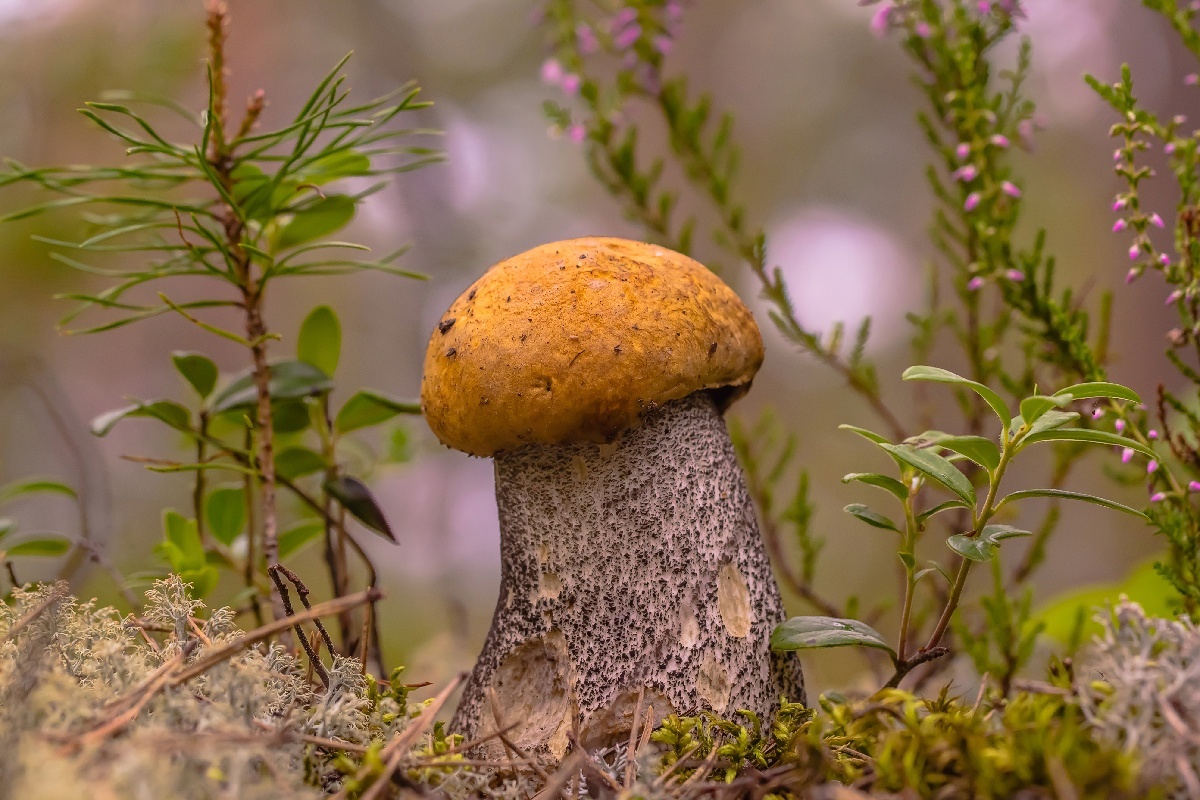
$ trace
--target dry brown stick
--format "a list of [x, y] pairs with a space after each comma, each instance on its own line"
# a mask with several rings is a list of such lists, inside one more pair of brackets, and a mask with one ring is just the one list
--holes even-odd
[[637, 738], [644, 698], [645, 688], [643, 684], [638, 690], [638, 695], [628, 741], [623, 787], [627, 790], [631, 788], [633, 783], [635, 767], [634, 763], [635, 759]]
[[586, 753], [581, 749], [576, 749], [563, 761], [559, 768], [538, 793], [533, 796], [532, 800], [547, 800], [560, 794], [582, 767], [582, 762], [586, 760]]
[[[493, 687], [489, 686], [486, 693], [491, 713], [497, 730], [503, 729], [505, 725], [499, 705], [498, 697]], [[500, 740], [510, 761], [516, 757], [516, 752], [511, 746], [510, 741], [505, 735], [497, 734]], [[513, 775], [514, 779], [518, 777], [514, 768]]]
[[[284, 575], [294, 586], [301, 602], [305, 609], [310, 609], [311, 605], [308, 600], [310, 590], [298, 576], [284, 565], [276, 564], [273, 568]], [[314, 619], [313, 623], [323, 640], [327, 651], [335, 655], [337, 651], [327, 630], [319, 619]], [[372, 607], [368, 603], [368, 608]]]
[[244, 636], [210, 652], [202, 659], [190, 665], [172, 678], [172, 685], [179, 685], [199, 675], [249, 646], [286, 630], [294, 624], [310, 620], [320, 616], [336, 615], [340, 612], [380, 599], [384, 594], [377, 589], [368, 589], [360, 592], [320, 603], [305, 611], [288, 618], [279, 619], [248, 632]]
[[15, 638], [18, 633], [47, 611], [50, 607], [63, 600], [69, 594], [69, 586], [64, 580], [55, 583], [44, 598], [28, 611], [10, 627], [5, 637], [5, 641], [9, 641]]
[[[310, 670], [315, 670], [323, 685], [327, 690], [329, 686], [329, 677], [314, 648], [305, 635], [302, 626], [298, 623], [292, 626], [296, 636], [308, 658]], [[276, 563], [268, 567], [267, 571], [269, 576], [276, 588], [286, 617], [292, 618], [294, 613], [289, 592], [279, 576], [280, 571], [287, 569]], [[305, 602], [306, 609], [311, 610], [310, 606]]]
[[178, 654], [155, 670], [143, 684], [132, 693], [119, 700], [115, 705], [130, 704], [127, 709], [117, 714], [102, 724], [79, 736], [74, 743], [78, 748], [101, 740], [119, 731], [134, 721], [148, 702], [169, 684], [173, 672], [181, 666], [198, 644], [198, 640], [191, 639], [183, 646]]

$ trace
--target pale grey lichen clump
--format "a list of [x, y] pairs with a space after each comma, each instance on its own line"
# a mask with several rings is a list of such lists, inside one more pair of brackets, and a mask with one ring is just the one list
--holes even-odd
[[611, 446], [584, 442], [526, 447], [494, 458], [501, 534], [501, 594], [484, 648], [466, 688], [452, 727], [470, 738], [508, 724], [518, 724], [511, 736], [519, 746], [557, 761], [575, 734], [587, 750], [627, 740], [641, 693], [642, 723], [652, 706], [654, 718], [711, 710], [724, 716], [748, 708], [766, 719], [782, 697], [803, 701], [803, 677], [795, 654], [772, 654], [768, 644], [771, 632], [784, 618], [784, 609], [757, 528], [754, 509], [720, 412], [708, 393], [699, 392], [647, 414], [640, 426], [623, 432]]
[[1083, 657], [1077, 671], [1078, 693], [1082, 710], [1098, 735], [1143, 758], [1141, 773], [1146, 785], [1173, 785], [1172, 798], [1200, 798], [1200, 630], [1188, 619], [1169, 620], [1148, 617], [1138, 604], [1123, 600], [1109, 612], [1097, 616], [1104, 629]]
[[[13, 605], [0, 607], [0, 794], [33, 798], [236, 798], [317, 797], [338, 780], [327, 752], [309, 746], [296, 735], [304, 734], [363, 744], [402, 728], [412, 713], [386, 698], [372, 708], [358, 661], [338, 658], [330, 669], [331, 686], [323, 692], [306, 678], [306, 666], [277, 645], [249, 647], [179, 686], [155, 686], [172, 658], [191, 663], [241, 634], [229, 609], [216, 609], [205, 619], [196, 616], [203, 606], [177, 577], [169, 577], [148, 592], [142, 623], [167, 631], [153, 647], [118, 611], [73, 599], [62, 585], [15, 591]], [[125, 714], [144, 698], [136, 713]]]

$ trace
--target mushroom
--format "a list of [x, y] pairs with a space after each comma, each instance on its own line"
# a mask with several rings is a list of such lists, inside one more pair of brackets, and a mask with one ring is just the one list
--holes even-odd
[[767, 640], [785, 612], [756, 523], [755, 511], [721, 414], [748, 389], [764, 355], [760, 333], [748, 309], [728, 286], [700, 263], [663, 247], [613, 238], [583, 238], [540, 246], [494, 265], [452, 304], [433, 332], [426, 356], [421, 401], [428, 424], [444, 444], [477, 457], [493, 457], [501, 537], [501, 587], [491, 627], [451, 724], [470, 739], [510, 724], [509, 741], [551, 763], [561, 758], [574, 731], [587, 749], [599, 749], [627, 738], [636, 713], [643, 720], [709, 709], [725, 715], [744, 708], [767, 716], [782, 697], [803, 701], [803, 677], [796, 655], [771, 653]]

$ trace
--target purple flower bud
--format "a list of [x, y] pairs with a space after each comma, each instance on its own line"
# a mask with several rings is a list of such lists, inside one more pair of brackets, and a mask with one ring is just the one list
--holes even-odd
[[1112, 228], [1112, 232], [1119, 232], [1125, 229], [1128, 225], [1127, 220], [1122, 217], [1114, 222]]
[[964, 203], [964, 210], [970, 212], [976, 209], [979, 205], [981, 201], [981, 197], [979, 192], [972, 192], [967, 197]]
[[972, 292], [980, 289], [984, 284], [983, 277], [977, 276], [969, 280], [967, 284], [967, 289]]
[[569, 95], [574, 95], [579, 91], [582, 81], [578, 74], [570, 73], [563, 76], [561, 83], [561, 87], [564, 92]]
[[587, 133], [585, 126], [580, 123], [574, 123], [567, 127], [566, 133], [569, 139], [573, 142], [578, 144], [583, 142]]
[[1163, 492], [1157, 492], [1152, 494], [1150, 498], [1150, 502], [1155, 503], [1161, 502], [1166, 499], [1166, 494]]
[[1135, 243], [1136, 244], [1131, 245], [1128, 252], [1129, 258], [1132, 260], [1137, 260], [1140, 253], [1140, 249], [1139, 245]]
[[557, 86], [561, 84], [564, 74], [562, 66], [558, 60], [553, 58], [548, 58], [543, 64], [541, 68], [541, 80], [548, 85]]
[[990, 139], [991, 145], [1001, 148], [1008, 148], [1010, 145], [1010, 140], [1004, 134], [995, 134]]
[[579, 50], [582, 54], [587, 55], [596, 52], [599, 47], [598, 38], [590, 26], [586, 23], [581, 22], [576, 29], [576, 39]]
[[665, 9], [667, 17], [673, 20], [679, 20], [683, 15], [683, 8], [681, 3], [674, 0], [672, 0], [666, 4]]
[[653, 42], [654, 48], [663, 55], [666, 55], [670, 53], [674, 44], [673, 40], [669, 36], [661, 35], [656, 37]]
[[963, 142], [957, 145], [955, 149], [955, 155], [960, 161], [965, 159], [970, 155], [971, 149], [969, 143]]
[[634, 23], [622, 28], [614, 37], [614, 46], [620, 50], [625, 50], [633, 46], [640, 38], [642, 30], [640, 25]]
[[1122, 449], [1120, 457], [1122, 462], [1128, 464], [1132, 460], [1134, 453], [1133, 449], [1127, 447]]
[[1120, 161], [1122, 156], [1122, 149], [1116, 149], [1113, 153], [1113, 162]]
[[880, 6], [874, 14], [870, 23], [870, 29], [874, 35], [880, 38], [884, 37], [891, 25], [892, 7], [885, 3]]
[[1137, 267], [1130, 269], [1127, 273], [1125, 277], [1125, 282], [1127, 285], [1132, 283], [1140, 276], [1141, 272]]
[[1005, 276], [1008, 280], [1016, 282], [1021, 282], [1025, 280], [1024, 273], [1016, 269], [1010, 269], [1005, 272]]
[[1157, 429], [1150, 429], [1147, 433], [1147, 438], [1151, 440], [1157, 440], [1159, 435]]
[[1149, 219], [1150, 224], [1154, 226], [1161, 229], [1165, 227], [1165, 223], [1161, 217], [1158, 213], [1152, 213]]
[[1117, 433], [1123, 432], [1126, 426], [1125, 421], [1121, 419], [1117, 419], [1114, 423], [1114, 427]]
[[1200, 492], [1200, 481], [1193, 480], [1188, 483], [1188, 487], [1189, 492]]
[[1091, 417], [1094, 420], [1098, 420], [1104, 416], [1104, 411], [1101, 407], [1097, 407], [1092, 410]]
[[611, 27], [614, 32], [627, 26], [636, 21], [638, 17], [637, 9], [628, 6], [619, 10], [613, 17], [611, 21]]
[[982, 14], [989, 14], [991, 11], [991, 4], [990, 0], [980, 0], [977, 4], [978, 11]]
[[1173, 123], [1177, 125], [1181, 125], [1185, 124], [1187, 120], [1186, 116], [1182, 114], [1178, 114], [1173, 117]]
[[1185, 85], [1197, 85], [1200, 81], [1200, 77], [1195, 73], [1191, 73], [1185, 76], [1184, 81]]
[[920, 21], [914, 27], [914, 33], [920, 38], [927, 38], [931, 36], [932, 30], [929, 24], [923, 21]]
[[1125, 209], [1128, 205], [1128, 198], [1119, 195], [1112, 205], [1112, 211], [1116, 212]]
[[1158, 260], [1159, 264], [1165, 267], [1170, 265], [1170, 257], [1164, 253], [1159, 256]]
[[1020, 137], [1022, 146], [1027, 150], [1033, 150], [1033, 135], [1035, 126], [1032, 120], [1028, 119], [1023, 119], [1018, 122], [1017, 130]]
[[1010, 197], [1017, 198], [1021, 197], [1022, 193], [1019, 187], [1008, 181], [1003, 181], [1000, 187], [1002, 192]]
[[1165, 144], [1163, 149], [1164, 153], [1169, 155], [1174, 153], [1176, 149], [1176, 146], [1174, 142], [1169, 142]]
[[1183, 295], [1182, 291], [1177, 289], [1169, 294], [1166, 299], [1164, 304], [1169, 306], [1179, 301]]
[[965, 165], [954, 172], [952, 175], [955, 179], [965, 182], [971, 182], [978, 176], [978, 169], [973, 165]]
[[1147, 463], [1146, 470], [1147, 474], [1152, 474], [1158, 470], [1159, 464], [1157, 460], [1153, 459]]

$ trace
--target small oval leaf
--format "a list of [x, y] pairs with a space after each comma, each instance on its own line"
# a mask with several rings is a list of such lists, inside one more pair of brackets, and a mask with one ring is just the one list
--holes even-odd
[[858, 620], [819, 616], [792, 617], [775, 628], [770, 639], [770, 649], [777, 651], [788, 651], [849, 646], [861, 646], [884, 650], [895, 658], [895, 653], [880, 633]]
[[315, 308], [308, 314], [301, 326], [297, 340], [297, 359], [317, 367], [327, 376], [332, 377], [335, 373], [340, 357], [342, 334], [339, 320], [331, 307], [323, 305]]
[[1124, 400], [1133, 403], [1140, 403], [1141, 399], [1137, 393], [1125, 386], [1109, 382], [1084, 382], [1067, 387], [1059, 391], [1055, 395], [1069, 395], [1075, 400], [1089, 399], [1098, 397]]
[[92, 434], [101, 437], [106, 436], [121, 420], [133, 417], [154, 418], [178, 430], [185, 431], [190, 430], [190, 413], [185, 407], [173, 401], [162, 400], [147, 403], [140, 401], [130, 406], [105, 413], [93, 419], [90, 425]]
[[899, 529], [894, 522], [885, 516], [873, 511], [863, 504], [854, 503], [844, 507], [844, 511], [852, 515], [866, 523], [874, 527], [899, 532]]
[[[325, 394], [333, 389], [333, 381], [317, 367], [302, 361], [281, 361], [269, 366], [269, 389], [273, 401], [296, 400], [307, 397]], [[212, 404], [213, 410], [218, 413], [237, 409], [242, 410], [253, 408], [257, 402], [257, 393], [253, 373], [245, 372], [217, 395]]]
[[383, 513], [373, 495], [365, 484], [357, 478], [346, 476], [340, 476], [332, 480], [327, 480], [323, 485], [323, 489], [336, 500], [352, 515], [367, 527], [375, 531], [394, 543], [398, 543]]
[[246, 520], [246, 497], [244, 489], [240, 487], [221, 487], [210, 492], [205, 504], [205, 514], [209, 530], [216, 539], [226, 545], [230, 544], [244, 531]]
[[1032, 425], [1043, 415], [1048, 411], [1068, 404], [1075, 398], [1066, 394], [1060, 393], [1053, 396], [1035, 395], [1023, 399], [1020, 404], [1020, 414], [1025, 423]]
[[851, 473], [842, 477], [842, 483], [859, 482], [878, 487], [889, 492], [903, 502], [908, 498], [908, 490], [902, 482], [892, 477], [875, 473]]
[[291, 221], [282, 228], [275, 246], [281, 251], [328, 235], [337, 231], [350, 222], [355, 212], [355, 203], [352, 198], [344, 195], [329, 195], [294, 213]]
[[297, 552], [324, 534], [324, 522], [320, 520], [309, 520], [297, 524], [281, 533], [278, 538], [278, 546], [279, 556], [281, 560]]
[[971, 390], [984, 399], [1006, 426], [1011, 423], [1012, 415], [1003, 399], [993, 390], [983, 384], [963, 377], [944, 369], [921, 365], [907, 368], [902, 375], [903, 380], [914, 380], [945, 383], [962, 386]]
[[1075, 428], [1070, 429], [1055, 429], [1028, 436], [1023, 439], [1021, 444], [1026, 445], [1040, 442], [1073, 441], [1115, 446], [1123, 448], [1128, 448], [1144, 455], [1150, 459], [1157, 459], [1157, 455], [1152, 449], [1130, 438], [1106, 431]]
[[52, 493], [65, 495], [74, 499], [78, 498], [76, 492], [73, 488], [58, 480], [46, 478], [33, 478], [12, 482], [0, 488], [0, 502], [5, 502], [22, 496], [39, 493]]
[[56, 557], [64, 554], [71, 548], [71, 542], [61, 538], [43, 538], [26, 540], [6, 548], [6, 557], [22, 556], [33, 557]]
[[880, 446], [899, 459], [946, 487], [973, 508], [976, 500], [974, 489], [966, 476], [947, 460], [927, 450], [920, 450], [907, 445], [880, 444]]
[[172, 362], [179, 373], [197, 393], [202, 400], [207, 399], [215, 387], [219, 374], [218, 369], [213, 361], [200, 353], [181, 351], [173, 351], [171, 355]]
[[1020, 490], [1010, 494], [997, 504], [996, 509], [1010, 502], [1033, 497], [1047, 497], [1065, 499], [1072, 499], [1090, 503], [1136, 516], [1148, 521], [1148, 517], [1142, 512], [1112, 500], [1079, 492], [1055, 489], [1035, 489], [1031, 490]]
[[277, 453], [275, 458], [276, 474], [285, 479], [291, 480], [321, 471], [326, 467], [325, 462], [321, 455], [314, 451], [304, 447], [297, 446], [287, 448]]
[[379, 392], [364, 389], [357, 392], [349, 398], [337, 414], [334, 423], [335, 430], [343, 434], [354, 430], [379, 424], [401, 414], [420, 414], [420, 402], [406, 401], [385, 395]]

